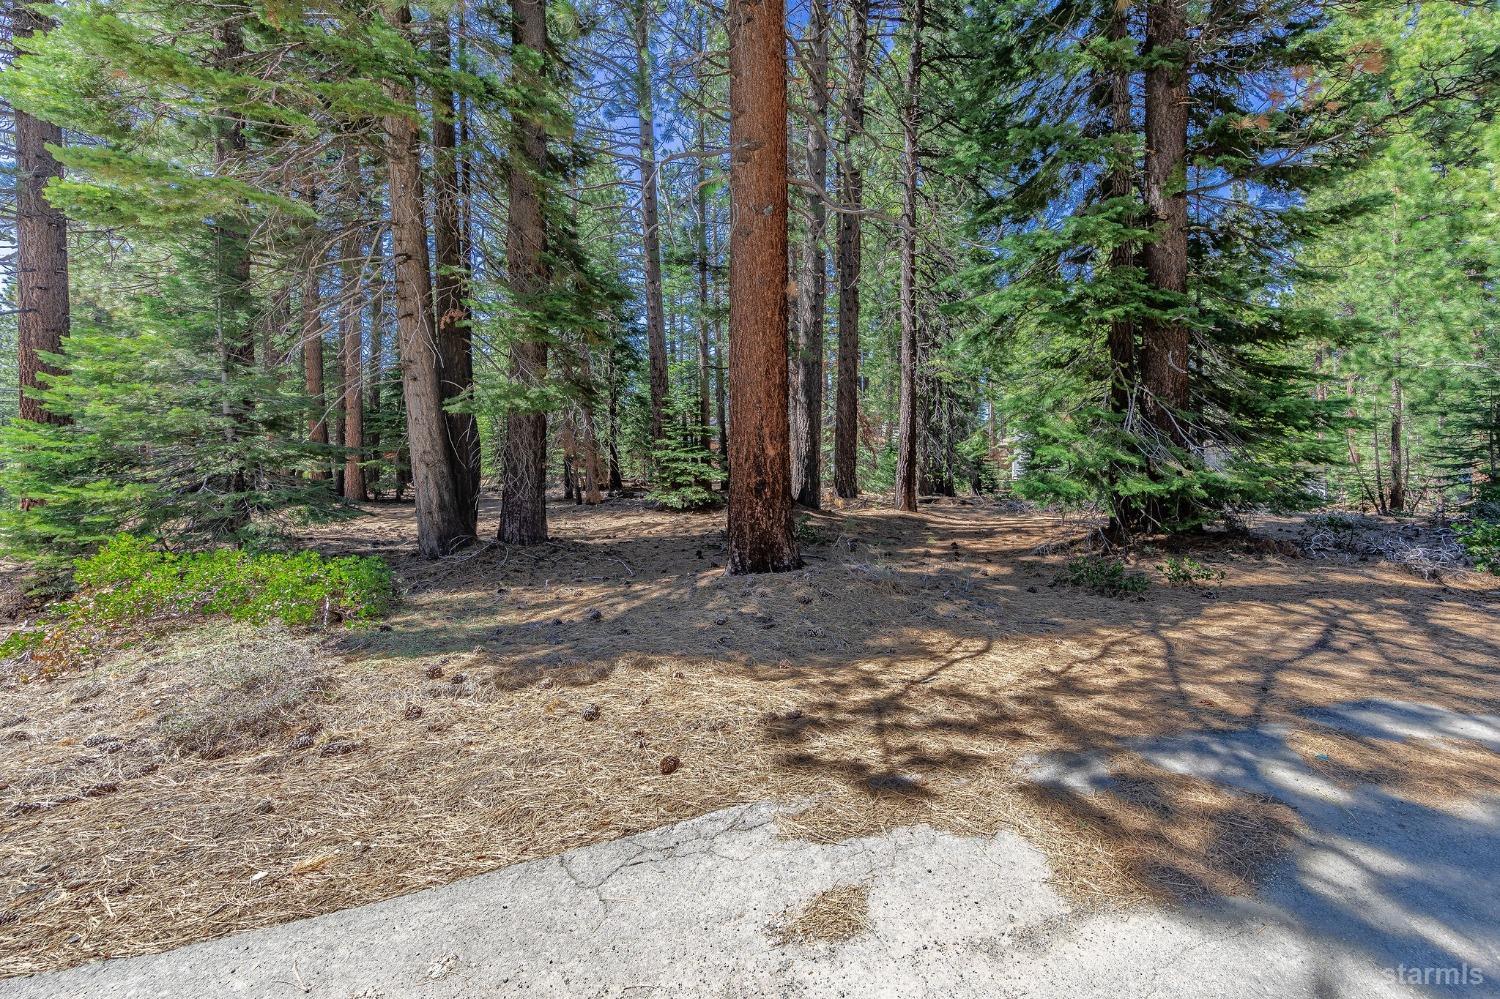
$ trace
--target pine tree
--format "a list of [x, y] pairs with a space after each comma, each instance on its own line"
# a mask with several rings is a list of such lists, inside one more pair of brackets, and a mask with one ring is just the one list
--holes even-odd
[[730, 416], [729, 573], [783, 572], [800, 566], [800, 559], [793, 534], [787, 411], [787, 122], [784, 10], [781, 0], [733, 0], [729, 9], [730, 57], [730, 189], [734, 219], [730, 241]]
[[[18, 107], [14, 110], [17, 178], [16, 211], [17, 354], [20, 386], [19, 418], [36, 423], [66, 423], [66, 416], [48, 412], [41, 404], [36, 391], [61, 370], [48, 356], [61, 357], [69, 326], [70, 312], [68, 270], [67, 219], [49, 200], [46, 189], [49, 182], [63, 179], [63, 168], [48, 148], [63, 145], [63, 129]], [[12, 41], [25, 52], [28, 38], [48, 28], [48, 22], [27, 0], [13, 0], [11, 11]]]
[[[539, 0], [513, 0], [512, 57], [516, 100], [509, 174], [509, 224], [506, 249], [511, 291], [521, 327], [509, 350], [511, 379], [524, 388], [538, 387], [546, 377], [548, 345], [543, 298], [549, 287], [544, 181], [548, 168], [547, 131], [541, 116], [548, 62], [550, 58], [545, 8]], [[500, 539], [510, 544], [533, 544], [547, 539], [546, 494], [547, 414], [534, 404], [513, 407], [507, 416]]]
[[827, 166], [827, 126], [830, 18], [827, 0], [811, 0], [803, 44], [808, 93], [805, 152], [807, 189], [807, 217], [802, 250], [802, 271], [798, 278], [794, 324], [796, 344], [790, 387], [792, 490], [797, 503], [812, 510], [821, 507], [821, 486], [824, 332], [827, 264], [825, 250]]
[[838, 290], [835, 433], [834, 438], [834, 489], [839, 498], [854, 498], [859, 492], [857, 461], [859, 402], [860, 302], [863, 194], [862, 150], [857, 147], [864, 129], [867, 46], [869, 9], [868, 0], [849, 0], [846, 6], [845, 33], [848, 40], [847, 73], [841, 105], [841, 131], [838, 156], [839, 213], [837, 219], [836, 267]]

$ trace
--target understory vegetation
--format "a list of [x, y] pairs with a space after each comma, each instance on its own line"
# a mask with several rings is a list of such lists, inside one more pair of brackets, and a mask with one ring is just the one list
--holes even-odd
[[140, 629], [185, 624], [210, 616], [257, 624], [275, 620], [293, 626], [370, 622], [388, 610], [396, 597], [391, 569], [380, 558], [351, 556], [326, 558], [308, 550], [290, 554], [223, 548], [178, 553], [166, 550], [154, 539], [119, 534], [93, 555], [77, 560], [71, 578], [78, 591], [49, 607], [35, 624], [13, 631], [0, 647], [0, 657], [24, 654], [43, 672], [86, 656], [96, 646], [113, 645]]

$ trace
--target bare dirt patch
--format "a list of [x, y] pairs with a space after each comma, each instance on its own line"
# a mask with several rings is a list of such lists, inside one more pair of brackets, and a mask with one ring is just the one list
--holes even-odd
[[[1361, 696], [1425, 701], [1467, 712], [1497, 710], [1494, 585], [1420, 579], [1392, 565], [1333, 565], [1242, 549], [1231, 560], [1211, 546], [1198, 554], [1226, 572], [1211, 589], [1155, 586], [1141, 599], [1116, 599], [1055, 583], [1080, 524], [978, 504], [935, 504], [910, 517], [865, 504], [809, 518], [806, 570], [773, 577], [725, 578], [722, 515], [665, 514], [625, 501], [594, 509], [552, 506], [554, 542], [521, 550], [488, 545], [436, 563], [411, 558], [410, 506], [373, 505], [371, 517], [308, 534], [322, 551], [384, 554], [398, 567], [407, 594], [385, 625], [328, 637], [211, 624], [114, 654], [94, 668], [24, 685], [0, 677], [0, 805], [7, 849], [0, 859], [0, 972], [11, 974], [142, 952], [381, 899], [755, 800], [771, 798], [801, 810], [781, 823], [785, 834], [832, 841], [920, 822], [963, 834], [1015, 829], [1054, 855], [1060, 885], [1078, 898], [1114, 900], [1245, 889], [1294, 828], [1276, 804], [1142, 773], [1137, 794], [1093, 803], [1094, 814], [1032, 792], [1018, 774], [1021, 757], [1043, 751], [1113, 751], [1128, 739], [1204, 729], [1234, 731]], [[294, 696], [263, 713], [265, 687], [236, 688], [221, 678], [268, 658], [297, 666]], [[204, 749], [172, 737], [173, 713], [246, 710], [250, 719]]]

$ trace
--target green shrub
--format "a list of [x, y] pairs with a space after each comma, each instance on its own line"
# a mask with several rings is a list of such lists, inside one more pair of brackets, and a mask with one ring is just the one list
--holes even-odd
[[715, 453], [702, 444], [708, 435], [705, 428], [698, 423], [694, 400], [677, 391], [668, 398], [662, 435], [651, 450], [651, 499], [670, 509], [684, 511], [713, 509], [721, 504], [723, 496], [712, 489], [712, 483], [721, 476]]
[[224, 616], [257, 625], [275, 620], [294, 626], [370, 620], [386, 612], [395, 597], [391, 571], [381, 559], [370, 557], [326, 558], [314, 552], [283, 553], [253, 552], [227, 548], [180, 553], [165, 551], [146, 538], [124, 533], [110, 540], [94, 555], [76, 560], [74, 578], [79, 590], [74, 596], [54, 606], [37, 627], [12, 634], [0, 647], [0, 658], [51, 647], [50, 660], [65, 660], [92, 644], [91, 637], [150, 621], [191, 616]]
[[1085, 555], [1073, 559], [1068, 562], [1060, 579], [1064, 583], [1085, 588], [1104, 595], [1121, 596], [1143, 593], [1151, 584], [1145, 575], [1128, 571], [1123, 560], [1101, 555]]
[[1168, 556], [1164, 562], [1156, 567], [1170, 586], [1185, 586], [1203, 584], [1220, 581], [1225, 577], [1223, 570], [1205, 565], [1189, 556]]
[[1455, 530], [1461, 544], [1476, 568], [1500, 576], [1500, 520], [1475, 519], [1468, 523], [1456, 525]]

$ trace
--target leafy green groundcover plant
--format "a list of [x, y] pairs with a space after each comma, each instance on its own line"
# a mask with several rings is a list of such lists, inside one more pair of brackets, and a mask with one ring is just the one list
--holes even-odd
[[1083, 555], [1070, 560], [1059, 578], [1060, 582], [1079, 587], [1107, 596], [1125, 596], [1143, 593], [1150, 587], [1150, 581], [1145, 575], [1129, 571], [1123, 560], [1105, 555]]
[[1225, 576], [1224, 570], [1208, 566], [1189, 556], [1166, 556], [1166, 560], [1156, 567], [1170, 586], [1178, 587], [1205, 584], [1223, 580]]
[[1500, 521], [1477, 518], [1466, 524], [1456, 525], [1455, 530], [1461, 543], [1476, 568], [1500, 576]]
[[0, 645], [0, 659], [32, 650], [50, 661], [65, 660], [94, 644], [92, 638], [152, 621], [189, 616], [225, 615], [235, 620], [259, 624], [277, 620], [292, 626], [367, 621], [384, 614], [394, 599], [393, 577], [383, 560], [372, 557], [325, 557], [313, 552], [283, 553], [250, 552], [228, 548], [179, 553], [162, 550], [147, 538], [123, 533], [110, 540], [94, 555], [76, 560], [74, 576], [79, 592], [55, 606], [36, 627], [16, 632]]

